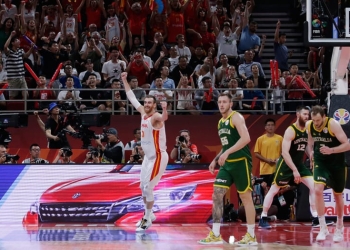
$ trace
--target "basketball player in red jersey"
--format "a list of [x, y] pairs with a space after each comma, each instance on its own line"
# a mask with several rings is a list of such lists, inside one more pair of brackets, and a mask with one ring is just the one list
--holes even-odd
[[145, 155], [144, 159], [142, 163], [140, 178], [140, 187], [142, 192], [142, 196], [145, 204], [145, 212], [143, 218], [136, 224], [137, 228], [136, 231], [143, 231], [150, 227], [156, 218], [152, 211], [154, 200], [153, 189], [158, 183], [165, 170], [168, 163], [168, 155], [166, 151], [166, 135], [164, 122], [168, 119], [167, 106], [167, 102], [161, 102], [162, 114], [156, 112], [156, 99], [152, 96], [146, 96], [143, 106], [139, 103], [129, 85], [127, 79], [127, 73], [123, 72], [121, 75], [127, 97], [136, 110], [141, 113], [141, 145]]

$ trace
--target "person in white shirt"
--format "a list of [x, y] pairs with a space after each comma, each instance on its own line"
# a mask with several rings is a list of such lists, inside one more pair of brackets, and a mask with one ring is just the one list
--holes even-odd
[[196, 72], [198, 76], [197, 81], [197, 85], [199, 89], [203, 88], [202, 78], [205, 77], [210, 77], [212, 81], [212, 87], [215, 88], [215, 72], [216, 70], [214, 66], [213, 65], [213, 60], [210, 58], [206, 57], [204, 61], [204, 64], [200, 65], [197, 65], [195, 72]]
[[[159, 104], [160, 101], [168, 101], [167, 109], [169, 114], [169, 110], [171, 110], [173, 106], [171, 101], [173, 98], [173, 91], [170, 90], [163, 87], [163, 80], [161, 76], [160, 75], [156, 77], [155, 80], [156, 89], [154, 89], [150, 90], [149, 95], [154, 96]], [[158, 103], [157, 107], [160, 108]]]
[[[86, 71], [84, 71], [79, 74], [79, 78], [80, 82], [84, 85], [88, 85], [86, 84], [86, 80], [88, 79], [88, 77], [87, 73], [91, 74], [92, 73], [96, 75], [96, 85], [99, 86], [101, 81], [101, 77], [100, 73], [97, 72], [93, 70], [93, 62], [92, 64], [91, 59], [87, 59], [86, 64], [85, 62]], [[73, 70], [73, 75], [74, 73], [74, 68]]]
[[3, 10], [5, 11], [2, 17], [1, 23], [3, 24], [5, 19], [10, 18], [14, 20], [16, 20], [15, 16], [19, 13], [18, 12], [16, 5], [12, 4], [12, 0], [4, 0], [4, 4], [1, 4], [1, 10]]
[[242, 100], [244, 97], [242, 88], [238, 87], [239, 85], [238, 81], [235, 79], [231, 79], [228, 83], [228, 90], [225, 90], [224, 93], [228, 93], [231, 94], [233, 103], [232, 109], [235, 110], [243, 110], [242, 101]]
[[138, 50], [142, 55], [144, 59], [144, 61], [148, 64], [150, 69], [153, 69], [153, 66], [154, 64], [152, 60], [149, 56], [146, 55], [146, 49], [145, 45], [141, 44], [140, 44], [138, 48]]
[[130, 150], [134, 149], [137, 144], [140, 143], [141, 143], [141, 130], [140, 128], [136, 128], [136, 130], [135, 128], [133, 132], [134, 136], [134, 139], [129, 142], [125, 144], [124, 149], [125, 150]]
[[106, 82], [110, 82], [111, 83], [113, 79], [117, 79], [120, 80], [121, 78], [121, 73], [125, 71], [127, 66], [125, 62], [121, 60], [118, 59], [120, 55], [119, 49], [115, 46], [111, 46], [109, 49], [110, 55], [111, 60], [108, 61], [103, 64], [102, 70], [103, 78]]
[[3, 67], [3, 62], [0, 61], [0, 84], [8, 83], [7, 82], [7, 73], [6, 71]]
[[39, 145], [35, 143], [33, 144], [31, 144], [29, 150], [30, 148], [29, 154], [30, 152], [30, 157], [23, 160], [22, 163], [23, 164], [31, 163], [32, 164], [47, 164], [50, 162], [42, 158], [40, 158], [40, 152], [41, 150]]
[[286, 87], [285, 80], [282, 76], [281, 71], [282, 70], [278, 69], [279, 77], [279, 81], [278, 79], [277, 83], [272, 83], [272, 81], [270, 79], [269, 85], [269, 89], [273, 89], [270, 102], [271, 108], [271, 110], [275, 110], [276, 114], [282, 114], [283, 110], [283, 103], [285, 100], [285, 93], [283, 89], [287, 88]]
[[173, 71], [174, 68], [179, 65], [179, 58], [178, 53], [175, 47], [171, 47], [169, 50], [169, 57], [168, 59], [170, 63], [170, 72]]
[[177, 45], [175, 47], [176, 50], [178, 55], [181, 56], [186, 56], [188, 61], [189, 62], [191, 58], [191, 54], [192, 56], [190, 49], [186, 46], [185, 45], [185, 39], [184, 35], [180, 34], [179, 33], [176, 37], [177, 41]]
[[25, 1], [23, 16], [25, 23], [27, 23], [31, 20], [34, 20], [35, 18], [35, 13], [37, 2], [38, 1]]
[[232, 32], [233, 27], [234, 23], [231, 30], [231, 26], [229, 22], [224, 22], [224, 26], [222, 31], [221, 32], [218, 26], [214, 27], [214, 32], [216, 36], [216, 42], [218, 45], [218, 52], [217, 54], [218, 58], [221, 54], [226, 54], [229, 60], [228, 63], [231, 65], [237, 66], [238, 61], [239, 61], [237, 49], [237, 42], [239, 39], [239, 35], [240, 37], [241, 30], [240, 26], [235, 29], [235, 32]]
[[[100, 40], [101, 39], [101, 35], [96, 31], [91, 33], [91, 38], [93, 38], [95, 42], [96, 46], [101, 52], [102, 56], [101, 59], [101, 63], [104, 63], [105, 61], [105, 56], [107, 51], [104, 45]], [[83, 54], [84, 54], [87, 49], [87, 43], [85, 42], [82, 47], [80, 51], [81, 56]]]
[[108, 43], [112, 43], [111, 42], [114, 36], [120, 38], [121, 36], [119, 20], [117, 15], [115, 9], [119, 7], [115, 6], [109, 5], [107, 11], [107, 13], [108, 17], [105, 25], [106, 37]]
[[59, 92], [57, 100], [61, 102], [59, 103], [66, 103], [70, 105], [75, 105], [75, 103], [76, 101], [81, 99], [79, 96], [81, 91], [74, 89], [74, 81], [72, 77], [68, 76], [66, 80], [66, 89], [64, 89]]

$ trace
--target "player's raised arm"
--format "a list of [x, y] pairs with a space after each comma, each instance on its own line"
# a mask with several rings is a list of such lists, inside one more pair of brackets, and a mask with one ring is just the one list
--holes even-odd
[[159, 122], [163, 122], [167, 120], [168, 118], [167, 106], [167, 102], [163, 101], [161, 102], [160, 102], [162, 109], [162, 114], [156, 113], [156, 114], [154, 118], [155, 120]]
[[121, 76], [125, 90], [127, 96], [129, 100], [136, 110], [141, 113], [142, 116], [144, 113], [144, 108], [139, 102], [136, 98], [136, 97], [131, 88], [127, 80], [127, 72], [123, 72], [121, 75]]

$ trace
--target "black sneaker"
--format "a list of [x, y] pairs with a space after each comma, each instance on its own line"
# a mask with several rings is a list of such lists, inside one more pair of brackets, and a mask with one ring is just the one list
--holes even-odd
[[[312, 227], [316, 228], [320, 227], [319, 221], [318, 217], [313, 217], [312, 223]], [[335, 224], [334, 223], [334, 222], [330, 220], [326, 220], [326, 224], [327, 226]]]

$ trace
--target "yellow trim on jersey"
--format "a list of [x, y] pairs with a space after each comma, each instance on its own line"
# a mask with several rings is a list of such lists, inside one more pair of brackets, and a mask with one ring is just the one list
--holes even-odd
[[314, 181], [314, 183], [319, 184], [324, 184], [322, 185], [326, 186], [326, 183], [322, 182]]
[[[248, 179], [246, 180], [251, 180], [251, 177], [249, 173], [249, 169], [247, 161], [247, 158], [246, 157], [242, 157], [240, 158], [239, 158], [231, 160], [225, 160], [228, 162], [235, 162], [244, 160], [245, 162], [245, 164], [247, 176]], [[250, 184], [248, 182], [246, 189], [242, 191], [239, 191], [237, 190], [238, 193], [244, 193], [248, 190], [251, 190], [252, 192], [252, 188], [248, 185]]]
[[[296, 135], [296, 131], [294, 130], [292, 125], [288, 126], [291, 127], [294, 133], [293, 141], [295, 139]], [[295, 127], [295, 126], [294, 125], [294, 127]]]
[[296, 125], [297, 124], [293, 123], [294, 127], [299, 131], [301, 132], [305, 132], [306, 128], [305, 126], [304, 130], [299, 129]]
[[228, 189], [231, 187], [227, 186], [226, 186], [214, 184], [213, 186], [216, 187], [224, 188]]
[[236, 111], [232, 111], [224, 120], [223, 116], [219, 121], [220, 122], [224, 122], [231, 117], [231, 115]]
[[218, 128], [219, 128], [221, 121], [223, 123], [227, 121], [228, 118], [229, 120], [230, 119], [230, 124], [232, 127], [233, 127], [231, 123], [231, 119], [230, 118], [231, 118], [231, 117], [235, 112], [236, 114], [236, 111], [232, 111], [228, 116], [227, 118], [226, 116], [226, 119], [223, 118], [220, 119], [218, 123]]
[[313, 126], [314, 130], [318, 132], [322, 132], [322, 131], [326, 126], [326, 124], [329, 124], [329, 119], [332, 119], [327, 117], [327, 121], [323, 124], [321, 125], [323, 125], [318, 131], [315, 127], [313, 123]]
[[313, 175], [308, 175], [310, 176], [304, 176], [300, 178], [313, 178]]
[[280, 188], [284, 188], [290, 186], [288, 184], [281, 186], [280, 186], [274, 181], [271, 183], [273, 184]]
[[308, 124], [307, 128], [306, 128], [308, 132], [312, 133], [311, 132], [311, 124], [313, 123], [312, 120], [308, 123]]
[[230, 116], [230, 125], [232, 128], [236, 128], [235, 127], [232, 122], [232, 117], [236, 112], [237, 111], [233, 111]]
[[284, 159], [282, 159], [278, 167], [277, 168], [276, 172], [275, 173], [274, 180], [273, 178], [273, 183], [274, 183], [278, 186], [276, 182], [276, 179], [279, 171], [281, 167], [283, 162], [284, 162]]
[[247, 158], [246, 157], [241, 157], [241, 158], [226, 160], [228, 162], [235, 162], [243, 160], [245, 160], [246, 162]]
[[334, 133], [332, 133], [330, 126], [330, 121], [334, 119], [333, 118], [329, 118], [328, 124], [327, 129], [328, 127], [328, 131], [331, 136], [335, 137]]

